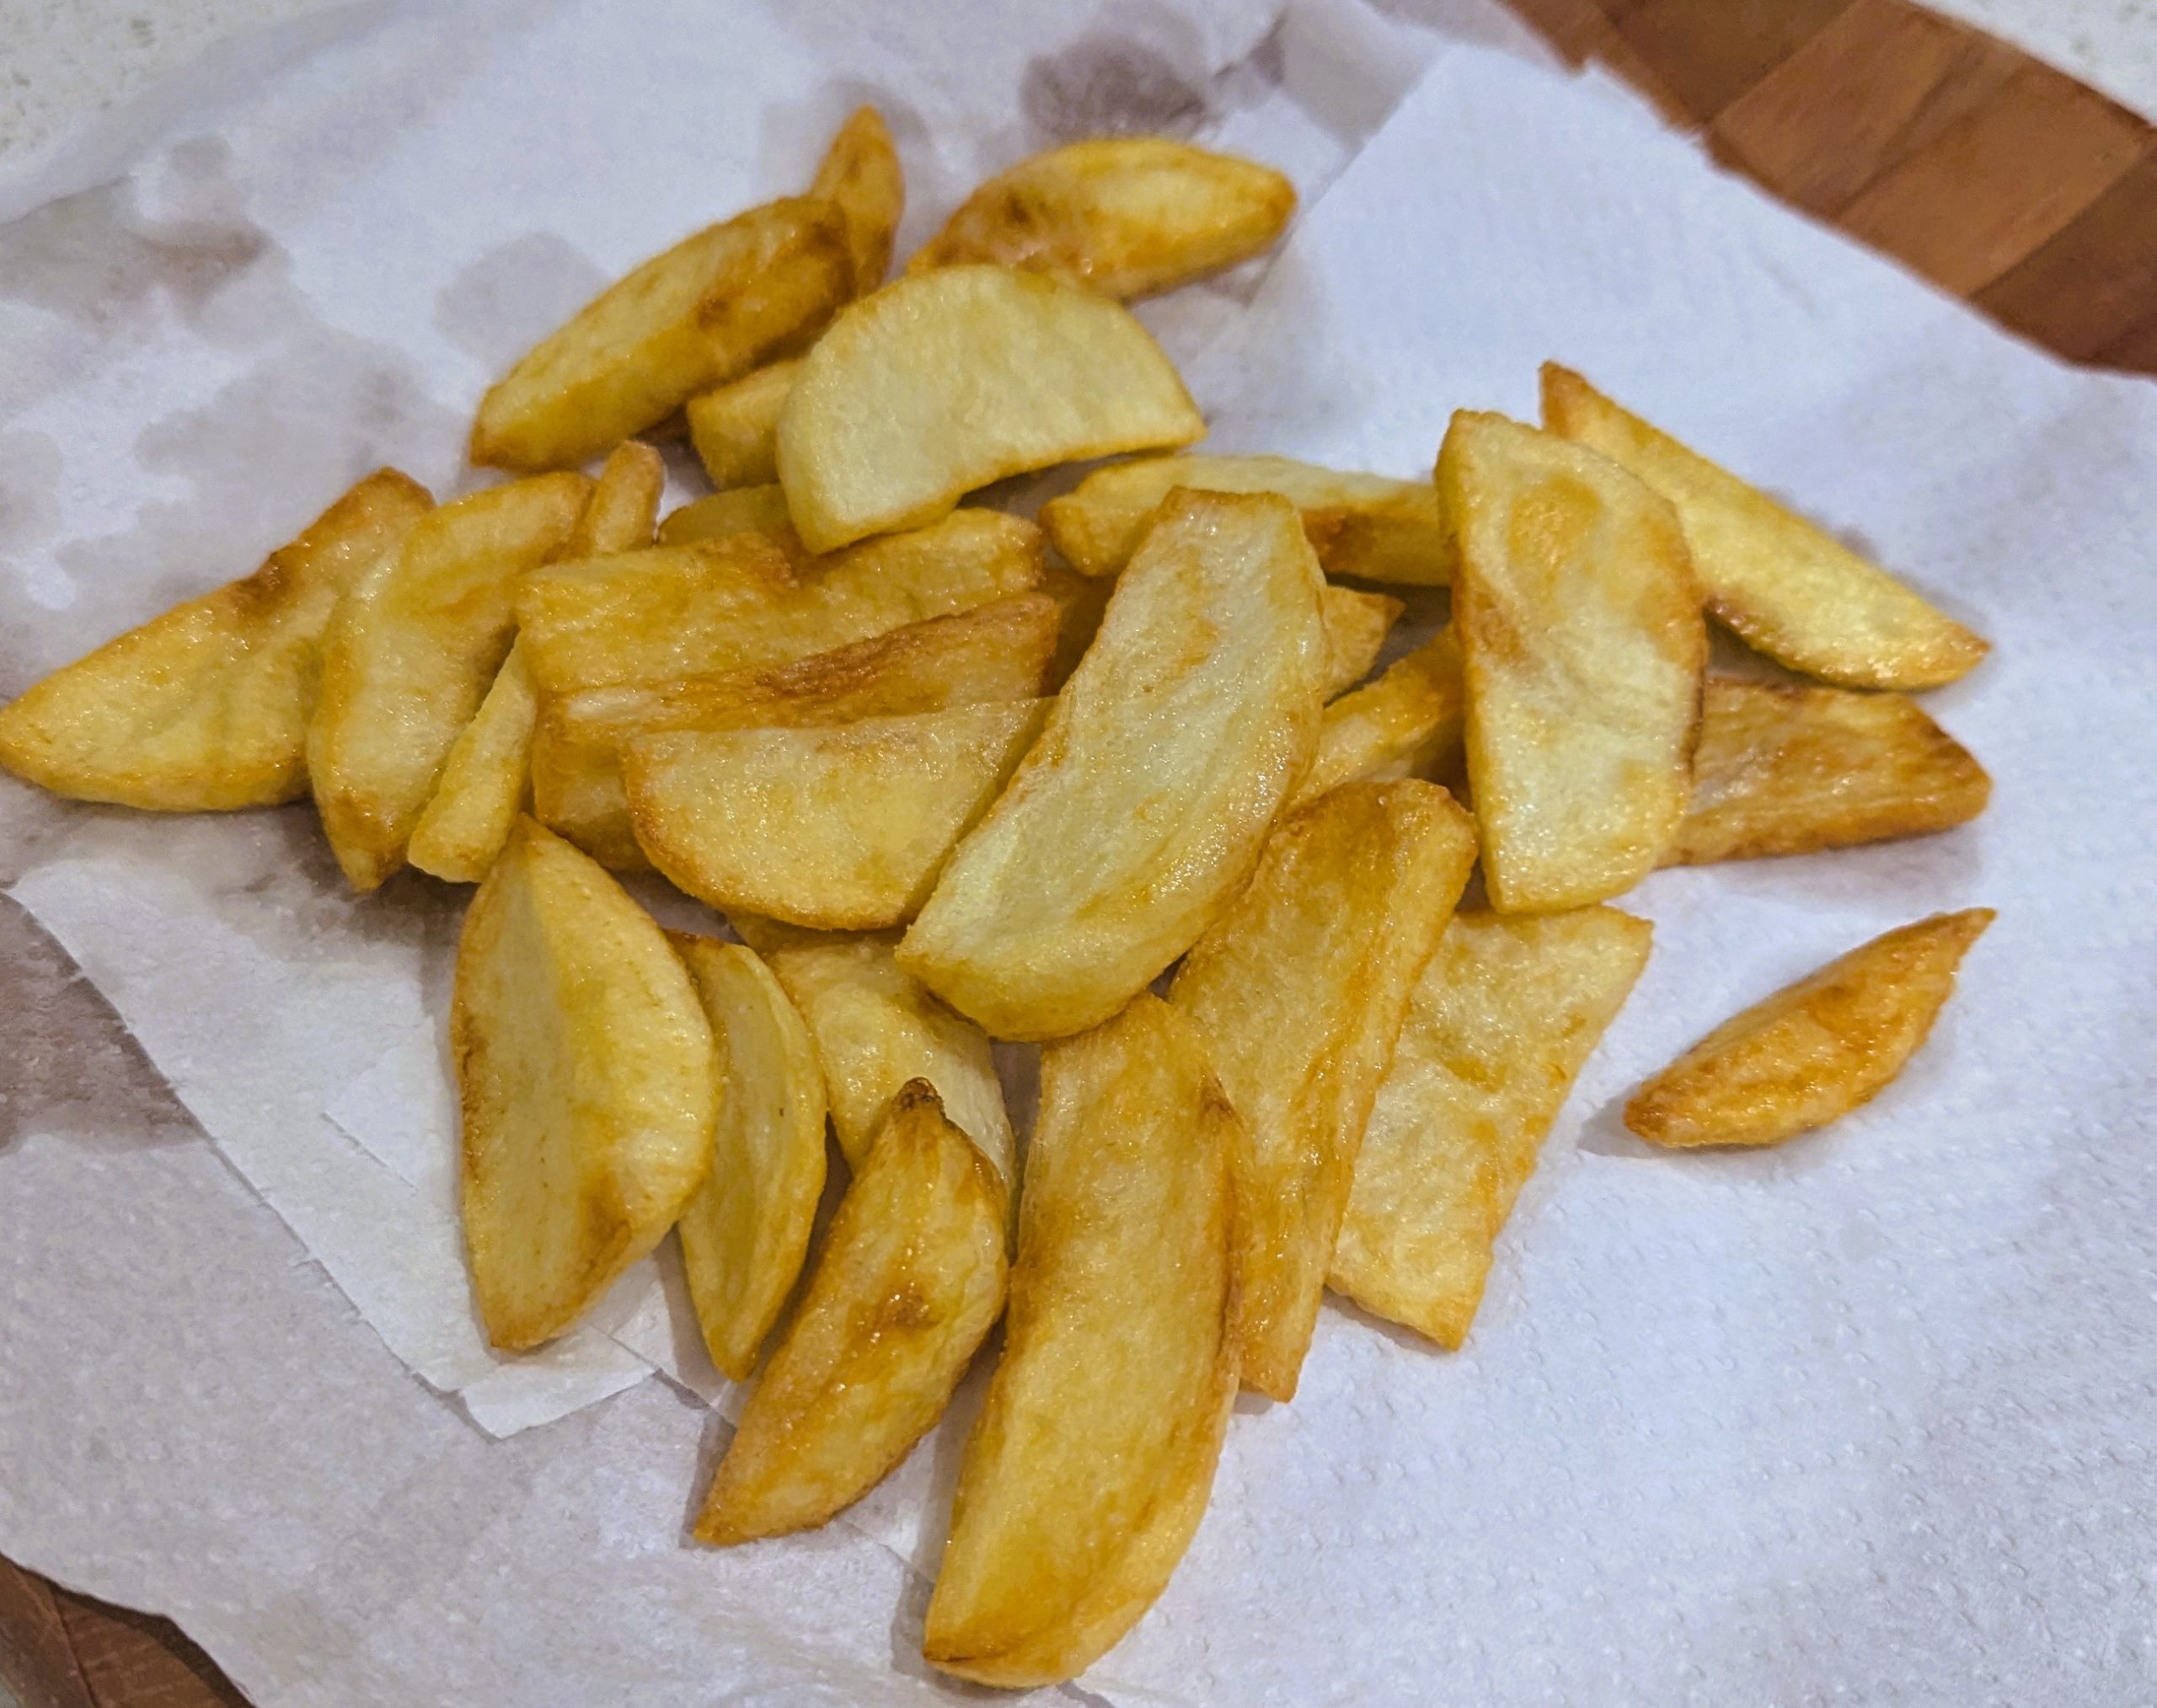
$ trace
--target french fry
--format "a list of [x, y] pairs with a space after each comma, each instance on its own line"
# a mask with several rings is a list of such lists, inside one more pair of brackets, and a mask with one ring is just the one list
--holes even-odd
[[1143, 992], [1108, 1024], [1042, 1052], [1041, 1114], [1029, 1154], [1004, 1353], [965, 1453], [947, 1544], [925, 1621], [924, 1657], [941, 1670], [981, 1683], [1017, 1687], [1068, 1680], [1111, 1648], [1158, 1598], [1189, 1543], [1206, 1505], [1237, 1384], [1231, 1307], [1229, 1161], [1239, 1123], [1189, 1026], [1163, 1002]]
[[1346, 784], [1287, 817], [1272, 831], [1249, 886], [1185, 957], [1168, 1001], [1192, 1021], [1242, 1126], [1234, 1159], [1236, 1304], [1232, 1313], [1243, 1384], [1283, 1402], [1293, 1399], [1312, 1334], [1371, 1105], [1391, 1058], [1411, 992], [1464, 889], [1478, 853], [1473, 822], [1437, 784], [1408, 780]]
[[1377, 681], [1331, 701], [1324, 714], [1316, 756], [1293, 804], [1298, 806], [1347, 782], [1440, 774], [1452, 770], [1460, 757], [1465, 706], [1458, 644], [1449, 626], [1421, 647], [1396, 661]]
[[1405, 608], [1401, 601], [1387, 596], [1328, 584], [1321, 587], [1321, 616], [1327, 639], [1328, 661], [1321, 692], [1322, 699], [1330, 701], [1368, 674], [1383, 648], [1387, 635]]
[[1416, 984], [1390, 1065], [1371, 1110], [1328, 1284], [1373, 1314], [1409, 1327], [1449, 1349], [1462, 1345], [1483, 1296], [1495, 1242], [1581, 1068], [1632, 988], [1648, 957], [1652, 929], [1646, 922], [1603, 906], [1529, 918], [1478, 911], [1456, 914]]
[[1711, 677], [1707, 681], [1690, 806], [1665, 864], [1694, 864], [1804, 853], [1943, 831], [1977, 817], [1990, 799], [1990, 779], [1970, 752], [1939, 727], [1915, 702], [1903, 696]]
[[1542, 375], [1544, 425], [1623, 463], [1677, 507], [1710, 612], [1750, 645], [1793, 670], [1851, 688], [1910, 690], [1937, 686], [1964, 675], [1985, 656], [1988, 643], [1942, 613], [1907, 586], [1747, 483], [1619, 406], [1571, 370], [1546, 362]]
[[564, 555], [586, 559], [650, 547], [666, 482], [665, 460], [652, 446], [631, 439], [617, 445], [609, 454], [591, 489]]
[[884, 120], [873, 105], [857, 108], [837, 133], [808, 191], [838, 207], [843, 217], [853, 266], [851, 292], [858, 297], [880, 286], [888, 271], [896, 232], [904, 209], [904, 181], [902, 168]]
[[1465, 747], [1491, 898], [1503, 913], [1555, 911], [1600, 900], [1628, 889], [1657, 863], [1674, 839], [1688, 798], [1707, 646], [1700, 606], [1673, 508], [1615, 462], [1492, 415], [1456, 413], [1437, 461], [1438, 490], [1461, 549], [1453, 597], [1467, 699]]
[[981, 185], [908, 265], [909, 274], [961, 263], [992, 263], [1033, 270], [1121, 300], [1164, 292], [1248, 259], [1273, 244], [1294, 211], [1297, 193], [1285, 176], [1255, 163], [1159, 137], [1087, 139], [1034, 155]]
[[1043, 591], [1055, 600], [1061, 617], [1057, 640], [1045, 680], [1046, 690], [1055, 693], [1067, 682], [1098, 632], [1114, 586], [1111, 580], [1080, 576], [1053, 559], [1045, 565]]
[[1640, 1088], [1625, 1107], [1624, 1124], [1644, 1140], [1668, 1148], [1772, 1145], [1825, 1125], [1869, 1101], [1894, 1079], [1924, 1040], [1952, 989], [1961, 960], [1995, 917], [1992, 909], [1979, 908], [1931, 917], [1877, 937], [1723, 1023]]
[[1004, 1308], [1007, 1276], [1002, 1184], [970, 1139], [945, 1117], [933, 1087], [916, 1079], [895, 1098], [831, 1225], [801, 1303], [748, 1400], [695, 1527], [698, 1540], [724, 1546], [821, 1525], [875, 1486], [937, 1420], [978, 1346]]
[[660, 526], [657, 538], [661, 547], [688, 545], [745, 533], [757, 534], [774, 544], [789, 560], [808, 561], [809, 555], [794, 534], [783, 491], [775, 483], [738, 487], [711, 494], [682, 506], [669, 514]]
[[1164, 503], [1161, 520], [1117, 583], [1097, 637], [1055, 703], [1042, 734], [986, 817], [960, 844], [897, 951], [901, 965], [996, 1036], [1024, 1041], [1064, 1036], [1106, 1020], [1195, 941], [1246, 878], [1274, 815], [1301, 781], [1316, 744], [1326, 652], [1319, 598], [1322, 579], [1290, 505], [1278, 497], [1180, 492]]
[[1127, 310], [1076, 287], [1006, 268], [966, 266], [900, 280], [848, 308], [807, 356], [779, 414], [776, 463], [798, 533], [813, 551], [831, 551], [874, 533], [921, 526], [948, 513], [966, 493], [1011, 474], [1121, 451], [1183, 445], [1201, 436], [1205, 426], [1168, 359]]
[[798, 375], [801, 360], [797, 358], [767, 364], [726, 385], [691, 399], [685, 409], [693, 445], [714, 486], [725, 490], [777, 482], [776, 436], [780, 410]]
[[477, 1303], [490, 1342], [506, 1349], [527, 1349], [565, 1331], [629, 1265], [650, 1250], [671, 1227], [710, 1165], [718, 1090], [711, 1031], [689, 975], [661, 931], [600, 867], [527, 818], [521, 821], [468, 911], [458, 949], [450, 1028], [462, 1105], [463, 1220]]
[[433, 502], [422, 486], [388, 468], [366, 477], [252, 574], [168, 611], [44, 678], [0, 710], [0, 767], [60, 795], [162, 811], [219, 811], [280, 804], [307, 793], [306, 730], [315, 704], [323, 641], [339, 597], [377, 560], [395, 551]]

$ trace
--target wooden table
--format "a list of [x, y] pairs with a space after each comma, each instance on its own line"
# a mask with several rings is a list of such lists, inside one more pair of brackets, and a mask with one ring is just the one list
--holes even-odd
[[[1675, 124], [1701, 131], [1716, 157], [1796, 206], [1887, 253], [2025, 336], [2074, 360], [2157, 375], [2157, 129], [2085, 87], [2003, 44], [1900, 0], [1510, 0], [1571, 61], [1599, 60], [1653, 99]], [[73, 1595], [0, 1560], [0, 1676], [29, 1708], [212, 1708], [244, 1700], [203, 1653], [170, 1623]]]

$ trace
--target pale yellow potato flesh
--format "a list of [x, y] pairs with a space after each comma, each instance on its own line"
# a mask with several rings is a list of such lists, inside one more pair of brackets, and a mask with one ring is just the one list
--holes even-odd
[[1165, 292], [1249, 259], [1275, 242], [1295, 210], [1297, 192], [1287, 177], [1256, 163], [1164, 137], [1104, 137], [1078, 142], [1031, 156], [981, 185], [907, 265], [910, 274], [962, 263], [991, 262], [1046, 274], [1121, 300]]
[[1995, 918], [1993, 909], [1978, 908], [1934, 916], [1882, 934], [1723, 1023], [1640, 1088], [1625, 1106], [1624, 1124], [1644, 1140], [1670, 1148], [1772, 1145], [1828, 1123], [1869, 1101], [1892, 1082], [1924, 1041], [1951, 993], [1963, 956]]
[[0, 709], [0, 765], [27, 781], [67, 797], [163, 811], [222, 811], [284, 803], [307, 793], [306, 731], [318, 698], [324, 638], [340, 597], [378, 560], [394, 552], [433, 503], [426, 490], [394, 468], [367, 475], [252, 574], [178, 606], [53, 672]]
[[1906, 696], [1711, 677], [1707, 681], [1689, 809], [1664, 863], [1681, 865], [1799, 854], [1942, 831], [1976, 817], [1988, 803], [1991, 779], [1973, 756]]
[[791, 560], [808, 557], [795, 538], [782, 489], [772, 483], [737, 487], [696, 499], [669, 513], [659, 527], [656, 543], [664, 547], [687, 545], [744, 533], [762, 534]]
[[694, 1529], [698, 1540], [725, 1546], [822, 1525], [875, 1486], [937, 1420], [980, 1343], [1004, 1308], [1007, 1277], [1003, 1186], [970, 1139], [945, 1117], [933, 1087], [917, 1079], [897, 1094], [825, 1238], [804, 1296], [744, 1409]]
[[1157, 526], [1117, 583], [1097, 635], [1055, 703], [1041, 735], [988, 815], [960, 844], [899, 948], [899, 963], [995, 1036], [1028, 1041], [1065, 1036], [1105, 1020], [1195, 941], [1241, 887], [1275, 815], [1300, 783], [1315, 747], [1326, 659], [1318, 566], [1287, 501], [1275, 496], [1183, 492], [1170, 496]]
[[718, 1088], [712, 1032], [689, 974], [661, 930], [602, 868], [528, 818], [522, 819], [468, 910], [458, 953], [450, 1029], [462, 1109], [463, 1223], [479, 1310], [490, 1342], [508, 1350], [534, 1347], [565, 1331], [629, 1265], [651, 1250], [672, 1225], [710, 1165]]
[[1984, 657], [1989, 645], [1898, 580], [1753, 487], [1618, 405], [1575, 372], [1548, 362], [1541, 372], [1545, 426], [1622, 463], [1677, 507], [1710, 612], [1750, 645], [1794, 671], [1850, 688], [1911, 690], [1938, 686], [1963, 676]]
[[1188, 1024], [1158, 999], [1143, 993], [1105, 1025], [1043, 1050], [1040, 1116], [1028, 1156], [1003, 1356], [966, 1450], [941, 1566], [925, 1620], [923, 1656], [940, 1670], [982, 1683], [1017, 1688], [1073, 1679], [1121, 1640], [1164, 1590], [1204, 1512], [1238, 1382], [1230, 1318], [1231, 1160], [1239, 1123]]
[[1408, 1327], [1449, 1349], [1462, 1345], [1482, 1298], [1496, 1240], [1582, 1067], [1646, 966], [1652, 933], [1648, 923], [1605, 907], [1534, 917], [1509, 917], [1480, 910], [1455, 915], [1420, 977], [1366, 1129], [1327, 1284], [1372, 1314]]
[[1405, 608], [1402, 602], [1389, 596], [1328, 584], [1321, 589], [1321, 617], [1327, 640], [1327, 664], [1321, 689], [1322, 699], [1330, 701], [1360, 681], [1375, 663], [1389, 631]]
[[1128, 310], [1077, 287], [1000, 267], [965, 266], [899, 280], [848, 308], [807, 355], [780, 411], [776, 461], [796, 529], [811, 550], [829, 551], [875, 533], [920, 526], [949, 512], [966, 493], [1010, 475], [1116, 452], [1184, 445], [1202, 435], [1204, 424], [1169, 360]]
[[1466, 702], [1457, 640], [1449, 626], [1418, 649], [1401, 657], [1374, 682], [1330, 702], [1324, 713], [1316, 755], [1293, 804], [1299, 806], [1347, 782], [1450, 774], [1460, 758]]
[[702, 230], [629, 272], [532, 350], [482, 399], [471, 435], [471, 461], [522, 472], [575, 465], [665, 420], [693, 396], [720, 385], [773, 358], [792, 355], [822, 330], [853, 292], [854, 264], [846, 220], [838, 208], [819, 197], [779, 200]]
[[1071, 491], [1043, 505], [1039, 519], [1051, 543], [1081, 575], [1115, 576], [1128, 561], [1168, 492], [1178, 486], [1211, 490], [1276, 492], [1294, 502], [1319, 562], [1328, 574], [1400, 584], [1443, 586], [1450, 582], [1455, 548], [1441, 517], [1435, 485], [1332, 469], [1282, 457], [1189, 454], [1137, 459], [1096, 470]]
[[513, 639], [516, 587], [524, 572], [554, 558], [567, 544], [592, 484], [584, 475], [562, 472], [489, 489], [433, 511], [412, 528], [399, 550], [381, 559], [345, 594], [325, 638], [320, 693], [306, 736], [308, 767], [318, 811], [339, 865], [356, 888], [371, 891], [404, 863], [407, 845], [459, 736], [479, 710]]
[[1503, 913], [1559, 911], [1620, 894], [1654, 867], [1673, 840], [1687, 804], [1706, 654], [1705, 626], [1677, 516], [1669, 505], [1616, 463], [1558, 438], [1492, 415], [1465, 411], [1455, 415], [1437, 461], [1437, 488], [1461, 549], [1453, 598], [1466, 693], [1465, 749], [1491, 901]]
[[862, 296], [880, 286], [888, 270], [897, 230], [905, 206], [904, 175], [886, 123], [873, 105], [857, 108], [836, 134], [810, 187], [809, 194], [834, 204], [843, 216], [853, 267], [852, 295]]
[[777, 428], [781, 409], [799, 372], [800, 358], [766, 364], [729, 384], [690, 399], [685, 410], [693, 445], [712, 484], [721, 490], [755, 486], [778, 481]]

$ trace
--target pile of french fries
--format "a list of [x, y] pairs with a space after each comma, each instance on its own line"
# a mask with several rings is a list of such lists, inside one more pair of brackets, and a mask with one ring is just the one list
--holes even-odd
[[[1971, 670], [1986, 644], [1887, 573], [1556, 366], [1544, 371], [1542, 427], [1459, 413], [1426, 482], [1185, 451], [1205, 426], [1172, 365], [1123, 304], [1260, 253], [1295, 203], [1278, 174], [1173, 141], [1107, 139], [1050, 151], [985, 184], [887, 284], [904, 186], [883, 121], [866, 108], [847, 123], [809, 190], [703, 230], [626, 276], [523, 359], [479, 405], [472, 458], [519, 477], [443, 504], [392, 469], [367, 477], [254, 573], [120, 637], [0, 709], [0, 762], [59, 794], [157, 811], [234, 810], [312, 797], [343, 873], [367, 891], [404, 867], [472, 883], [449, 1023], [463, 1101], [463, 1210], [477, 1306], [496, 1346], [533, 1348], [570, 1329], [620, 1272], [675, 1229], [711, 1358], [752, 1389], [696, 1527], [729, 1545], [822, 1524], [873, 1486], [931, 1427], [998, 1320], [1003, 1348], [966, 1449], [923, 1648], [947, 1673], [1011, 1687], [1068, 1679], [1110, 1649], [1161, 1593], [1200, 1519], [1239, 1388], [1292, 1400], [1326, 1288], [1450, 1349], [1470, 1331], [1500, 1232], [1582, 1064], [1646, 964], [1650, 925], [1608, 905], [1658, 866], [1810, 852], [1952, 827], [1986, 805], [1985, 771], [1908, 696]], [[1921, 1043], [1988, 912], [1906, 925], [1730, 1020], [1640, 1088], [1624, 1119], [1661, 1146], [1770, 1145], [1832, 1120], [1877, 1093]], [[730, 919], [736, 940], [664, 933], [609, 872], [650, 868]], [[1029, 519], [961, 501], [1003, 477], [1115, 455]], [[1367, 682], [1402, 600], [1360, 583], [1450, 590], [1450, 624]], [[1040, 1111], [1022, 1154], [992, 1057], [992, 1040], [1039, 1044]], [[716, 490], [658, 520], [666, 470], [644, 435], [682, 425]], [[1764, 662], [1710, 673], [1709, 618]], [[829, 1125], [848, 1181], [821, 1236]]]

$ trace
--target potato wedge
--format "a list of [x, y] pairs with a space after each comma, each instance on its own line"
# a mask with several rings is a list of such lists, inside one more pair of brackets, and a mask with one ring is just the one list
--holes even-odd
[[54, 672], [0, 709], [0, 765], [29, 782], [70, 798], [165, 811], [219, 811], [297, 800], [307, 792], [306, 729], [317, 698], [323, 640], [339, 597], [377, 560], [395, 550], [433, 503], [424, 487], [388, 468], [365, 478], [251, 575], [176, 607]]
[[908, 265], [909, 274], [962, 263], [986, 262], [1029, 269], [1121, 300], [1169, 290], [1248, 259], [1274, 243], [1297, 206], [1295, 187], [1280, 174], [1253, 162], [1164, 137], [1102, 137], [1072, 143], [1030, 157], [979, 186]]
[[722, 490], [756, 486], [778, 481], [776, 438], [779, 413], [801, 367], [799, 357], [768, 364], [730, 383], [689, 399], [685, 409], [693, 445], [713, 485]]
[[1355, 684], [1369, 672], [1383, 648], [1387, 635], [1405, 609], [1403, 602], [1388, 596], [1326, 584], [1321, 590], [1321, 615], [1327, 638], [1328, 658], [1321, 698], [1328, 702]]
[[1176, 486], [1209, 490], [1277, 492], [1295, 504], [1320, 564], [1328, 574], [1410, 585], [1443, 586], [1450, 583], [1455, 547], [1440, 517], [1435, 485], [1330, 469], [1282, 457], [1190, 454], [1137, 459], [1099, 469], [1041, 509], [1040, 521], [1051, 543], [1081, 575], [1116, 576], [1136, 549], [1164, 497]]
[[1056, 702], [1041, 735], [986, 817], [960, 844], [898, 950], [900, 964], [997, 1037], [1034, 1041], [1067, 1035], [1106, 1020], [1194, 942], [1241, 887], [1276, 812], [1299, 784], [1315, 747], [1326, 653], [1319, 597], [1322, 578], [1290, 506], [1279, 497], [1180, 492], [1164, 503], [1162, 519], [1118, 582], [1096, 638]]
[[1372, 1101], [1390, 1062], [1411, 992], [1464, 889], [1478, 854], [1474, 822], [1437, 784], [1409, 780], [1344, 784], [1275, 827], [1248, 887], [1185, 957], [1168, 1001], [1192, 1021], [1242, 1126], [1234, 1159], [1236, 1304], [1232, 1312], [1243, 1384], [1282, 1401], [1293, 1400], [1310, 1341]]
[[689, 970], [713, 1032], [720, 1085], [711, 1167], [682, 1208], [677, 1229], [688, 1282], [706, 1347], [716, 1368], [735, 1381], [747, 1381], [802, 1268], [826, 1175], [826, 1099], [822, 1077], [806, 1025], [768, 967], [747, 948], [709, 938], [669, 933], [668, 940]]
[[1806, 853], [1941, 831], [1975, 818], [1989, 801], [1991, 779], [1973, 756], [1906, 696], [1710, 677], [1707, 682], [1689, 809], [1664, 863], [1683, 865]]
[[1685, 543], [1673, 508], [1614, 462], [1497, 416], [1457, 413], [1438, 458], [1437, 486], [1461, 547], [1453, 607], [1467, 694], [1465, 747], [1491, 900], [1503, 913], [1570, 908], [1624, 891], [1654, 866], [1673, 842], [1687, 803], [1707, 646], [1698, 592], [1688, 567]]
[[527, 479], [474, 494], [432, 511], [411, 530], [398, 552], [381, 559], [345, 594], [326, 635], [320, 693], [307, 735], [308, 766], [318, 811], [339, 865], [356, 889], [372, 891], [404, 863], [407, 845], [460, 734], [477, 713], [512, 640], [515, 588], [523, 572], [551, 559], [568, 543], [592, 484], [582, 475], [565, 473]]
[[666, 479], [664, 460], [656, 448], [632, 439], [617, 445], [608, 456], [592, 488], [564, 555], [574, 558], [595, 557], [647, 548], [652, 544], [655, 525]]
[[1365, 1132], [1346, 1212], [1335, 1249], [1328, 1285], [1374, 1314], [1406, 1326], [1450, 1349], [1461, 1346], [1482, 1298], [1495, 1242], [1579, 1071], [1646, 966], [1652, 933], [1648, 923], [1606, 907], [1533, 918], [1507, 917], [1481, 910], [1456, 914], [1421, 975]]
[[1954, 986], [1959, 962], [1996, 916], [1991, 908], [1936, 915], [1882, 934], [1726, 1021], [1641, 1087], [1625, 1106], [1624, 1124], [1643, 1139], [1670, 1148], [1772, 1145], [1828, 1123], [1869, 1101], [1894, 1079], [1926, 1037]]
[[1004, 1353], [964, 1454], [948, 1539], [925, 1622], [923, 1656], [939, 1669], [984, 1684], [1018, 1687], [1070, 1679], [1114, 1646], [1164, 1589], [1203, 1513], [1237, 1384], [1231, 1305], [1229, 1163], [1239, 1124], [1191, 1029], [1167, 1004], [1143, 992], [1108, 1024], [1042, 1052], [1041, 1112], [1029, 1154]]
[[945, 1117], [934, 1088], [918, 1079], [901, 1089], [832, 1222], [801, 1303], [747, 1401], [694, 1529], [698, 1540], [725, 1546], [823, 1524], [881, 1480], [938, 1419], [975, 1352], [1004, 1308], [1007, 1278], [1003, 1186], [971, 1140]]
[[565, 1331], [629, 1265], [650, 1250], [672, 1225], [710, 1165], [718, 1091], [712, 1031], [689, 975], [661, 931], [604, 870], [528, 818], [521, 820], [467, 913], [458, 954], [450, 1029], [462, 1106], [463, 1220], [479, 1313], [491, 1343], [510, 1350], [534, 1347]]
[[743, 533], [759, 534], [778, 547], [789, 560], [806, 562], [810, 557], [793, 533], [782, 488], [774, 484], [737, 487], [712, 494], [684, 505], [668, 514], [658, 529], [657, 542], [661, 546], [672, 547], [714, 541]]
[[666, 419], [689, 398], [737, 377], [764, 361], [794, 353], [820, 333], [853, 292], [854, 265], [847, 222], [838, 208], [819, 197], [776, 201], [703, 230], [630, 271], [531, 351], [483, 399], [472, 430], [471, 461], [522, 472], [575, 465]]
[[858, 297], [876, 289], [885, 280], [905, 201], [903, 173], [884, 119], [873, 105], [858, 108], [840, 128], [821, 164], [808, 193], [837, 206], [843, 217], [853, 265], [852, 294]]
[[1006, 476], [1121, 451], [1183, 445], [1202, 435], [1204, 424], [1169, 360], [1130, 313], [1084, 290], [1000, 267], [961, 267], [897, 281], [848, 308], [807, 356], [780, 412], [776, 460], [797, 532], [812, 550], [829, 551], [878, 533], [921, 526], [948, 513], [965, 494]]
[[1986, 656], [1988, 644], [1899, 581], [1751, 485], [1621, 408], [1571, 370], [1547, 362], [1542, 371], [1544, 418], [1549, 429], [1616, 459], [1671, 501], [1678, 512], [1710, 613], [1750, 645], [1794, 671], [1852, 688], [1913, 690], [1940, 685], [1963, 676]]
[[1377, 681], [1335, 700], [1325, 708], [1316, 756], [1293, 804], [1299, 806], [1347, 782], [1448, 774], [1459, 762], [1464, 725], [1465, 702], [1457, 640], [1449, 626], [1421, 647], [1396, 661]]

